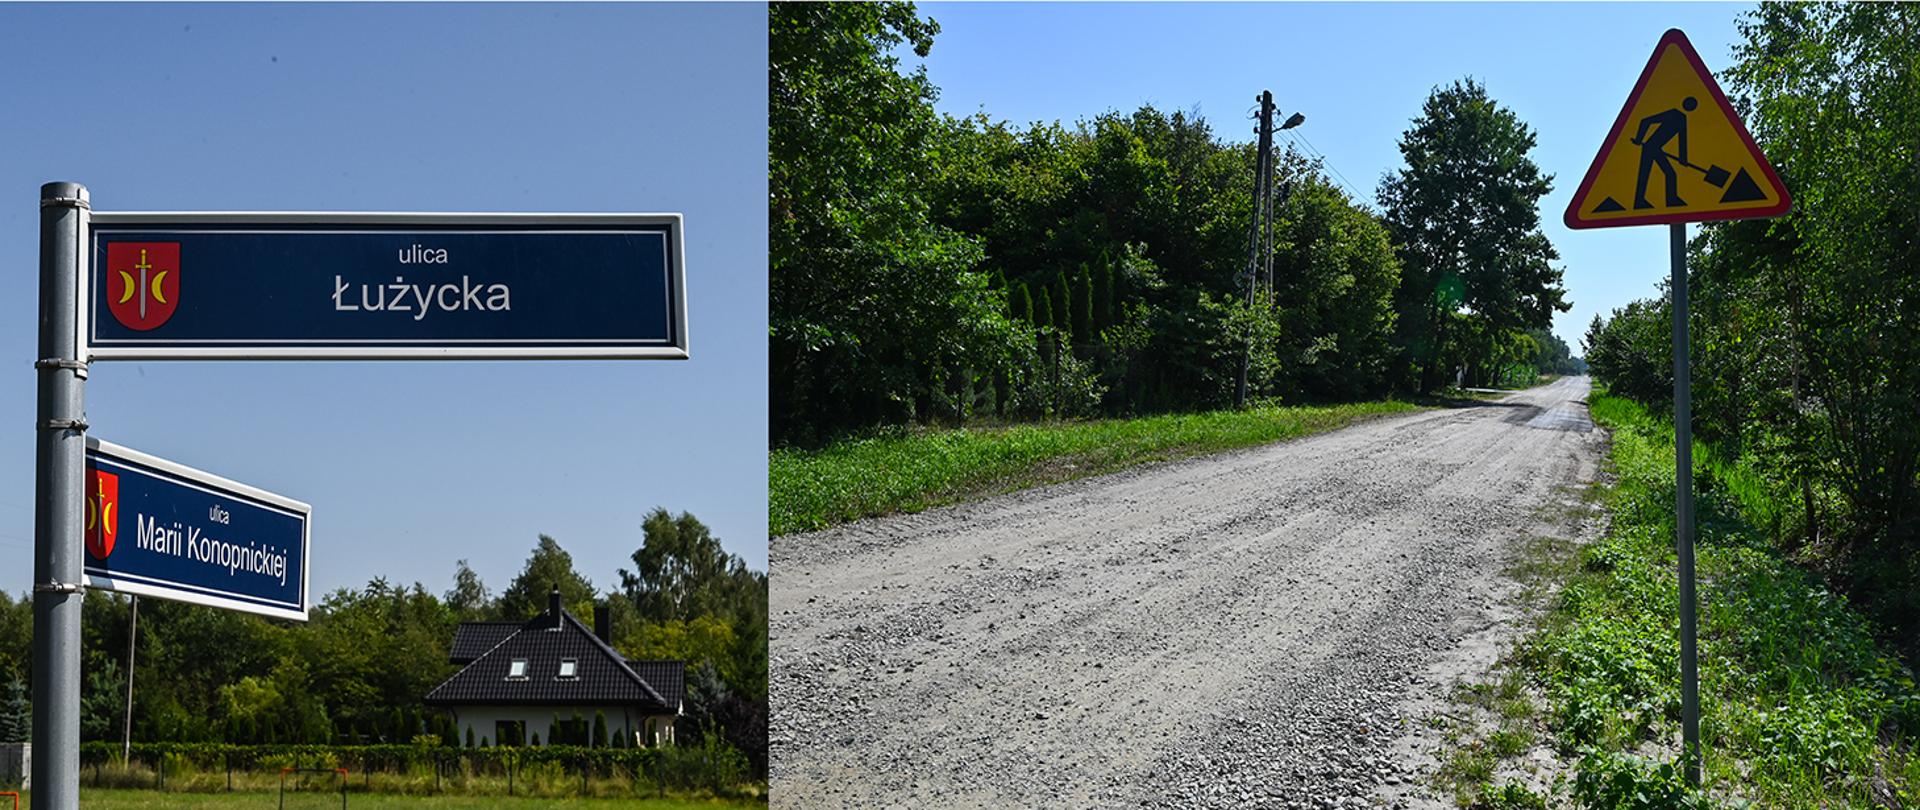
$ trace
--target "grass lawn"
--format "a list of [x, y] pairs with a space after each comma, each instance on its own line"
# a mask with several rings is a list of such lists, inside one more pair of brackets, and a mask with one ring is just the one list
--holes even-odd
[[777, 450], [770, 453], [769, 510], [771, 532], [778, 535], [819, 529], [865, 517], [904, 512], [1108, 472], [1132, 465], [1268, 443], [1341, 428], [1367, 418], [1416, 411], [1424, 407], [1399, 400], [1323, 406], [1270, 407], [1120, 419], [1029, 424], [1003, 428], [900, 431], [838, 442], [817, 451]]
[[[484, 810], [491, 807], [513, 810], [677, 810], [765, 807], [764, 802], [687, 799], [623, 798], [582, 799], [568, 798], [513, 798], [498, 796], [413, 796], [348, 793], [348, 810], [363, 808], [370, 810]], [[161, 808], [188, 810], [233, 810], [280, 807], [277, 792], [189, 793], [142, 790], [82, 788], [81, 805], [89, 810], [157, 810]], [[287, 809], [339, 808], [338, 795], [306, 794], [289, 795]], [[10, 804], [0, 798], [0, 810], [10, 810]], [[23, 810], [31, 805], [23, 799]]]

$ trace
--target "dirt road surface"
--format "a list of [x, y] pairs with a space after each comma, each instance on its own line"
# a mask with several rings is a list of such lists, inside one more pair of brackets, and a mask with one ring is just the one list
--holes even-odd
[[1416, 714], [1446, 691], [1448, 681], [1489, 667], [1515, 624], [1508, 567], [1530, 539], [1591, 530], [1569, 515], [1581, 488], [1597, 475], [1603, 440], [1586, 416], [1587, 379], [1569, 378], [1485, 404], [1386, 418], [1301, 440], [1141, 468], [918, 514], [872, 520], [772, 541], [771, 799], [774, 807], [1348, 807], [1440, 805], [1416, 779]]

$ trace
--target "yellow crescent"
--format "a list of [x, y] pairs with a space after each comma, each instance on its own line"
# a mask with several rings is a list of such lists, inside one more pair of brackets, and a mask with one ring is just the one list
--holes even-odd
[[92, 531], [97, 521], [97, 517], [98, 505], [94, 499], [90, 498], [87, 501], [87, 520], [86, 531]]
[[162, 281], [170, 271], [163, 270], [158, 272], [151, 282], [151, 290], [154, 298], [159, 302], [163, 304], [168, 303], [162, 294], [161, 285]]
[[112, 512], [116, 504], [112, 503], [108, 503], [102, 509], [102, 519], [103, 533], [107, 535], [115, 534], [115, 530], [113, 522]]
[[130, 274], [125, 271], [118, 271], [124, 280], [123, 287], [123, 293], [118, 302], [118, 303], [123, 304], [130, 300], [137, 288], [137, 284], [133, 280]]

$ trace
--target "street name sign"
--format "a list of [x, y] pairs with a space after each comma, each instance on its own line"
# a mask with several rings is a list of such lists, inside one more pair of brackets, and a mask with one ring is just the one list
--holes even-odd
[[1774, 217], [1786, 213], [1793, 203], [1786, 188], [1683, 33], [1672, 28], [1661, 39], [1564, 214], [1565, 225], [1574, 229]]
[[93, 213], [90, 223], [79, 326], [89, 359], [684, 359], [688, 356], [682, 222], [678, 214]]
[[302, 621], [306, 621], [309, 607], [307, 585], [310, 508], [307, 504], [104, 441], [87, 439], [84, 555], [85, 586]]

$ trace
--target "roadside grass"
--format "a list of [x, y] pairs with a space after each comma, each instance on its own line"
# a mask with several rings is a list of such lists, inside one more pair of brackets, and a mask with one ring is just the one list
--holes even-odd
[[[635, 810], [717, 810], [721, 808], [765, 807], [765, 803], [740, 800], [655, 798], [540, 798], [495, 796], [403, 796], [349, 792], [348, 810], [483, 810], [502, 807], [508, 810], [612, 810], [616, 808]], [[81, 805], [89, 810], [252, 810], [280, 807], [278, 792], [252, 791], [200, 793], [148, 790], [82, 788]], [[287, 795], [286, 810], [340, 807], [339, 794], [300, 793]], [[30, 794], [23, 797], [21, 807], [26, 810], [31, 807]], [[11, 807], [0, 799], [0, 810]]]
[[[1612, 431], [1610, 529], [1585, 549], [1539, 628], [1520, 643], [1498, 677], [1522, 681], [1539, 717], [1534, 725], [1559, 756], [1573, 763], [1571, 786], [1556, 784], [1553, 792], [1587, 808], [1782, 807], [1910, 807], [1920, 798], [1920, 692], [1909, 669], [1877, 643], [1871, 622], [1768, 541], [1769, 508], [1749, 469], [1720, 460], [1709, 447], [1696, 446], [1697, 561], [1700, 599], [1700, 655], [1704, 792], [1686, 787], [1677, 755], [1680, 711], [1673, 511], [1673, 447], [1671, 425], [1632, 402], [1597, 393], [1589, 399], [1592, 416]], [[1499, 807], [1506, 796], [1521, 802], [1525, 787], [1442, 778], [1463, 807]], [[1441, 761], [1472, 763], [1483, 754], [1457, 750], [1471, 743], [1499, 756], [1489, 737], [1463, 734]]]
[[[350, 796], [404, 796], [442, 800], [461, 799], [607, 799], [638, 800], [765, 802], [765, 783], [721, 781], [699, 782], [667, 782], [622, 768], [595, 769], [584, 781], [580, 770], [555, 762], [518, 762], [510, 770], [449, 765], [437, 775], [431, 763], [417, 762], [408, 765], [349, 770], [347, 781]], [[83, 796], [98, 791], [125, 790], [164, 796], [184, 796], [270, 792], [277, 795], [284, 784], [292, 797], [332, 791], [337, 800], [339, 782], [331, 770], [337, 761], [329, 759], [321, 764], [323, 773], [309, 772], [288, 776], [272, 768], [221, 768], [216, 760], [212, 767], [176, 753], [164, 756], [164, 774], [145, 761], [113, 759], [81, 766], [80, 785]], [[698, 774], [698, 747], [667, 749], [690, 761], [690, 767], [677, 768], [672, 772], [685, 777]], [[729, 788], [717, 790], [700, 784], [729, 784]]]
[[1338, 405], [1267, 407], [1122, 419], [1026, 424], [1004, 428], [895, 431], [837, 442], [819, 450], [775, 449], [769, 459], [769, 511], [771, 532], [776, 535], [815, 530], [865, 517], [905, 512], [1108, 472], [1138, 464], [1269, 443], [1340, 428], [1368, 418], [1419, 411], [1427, 406], [1401, 401], [1381, 401]]

